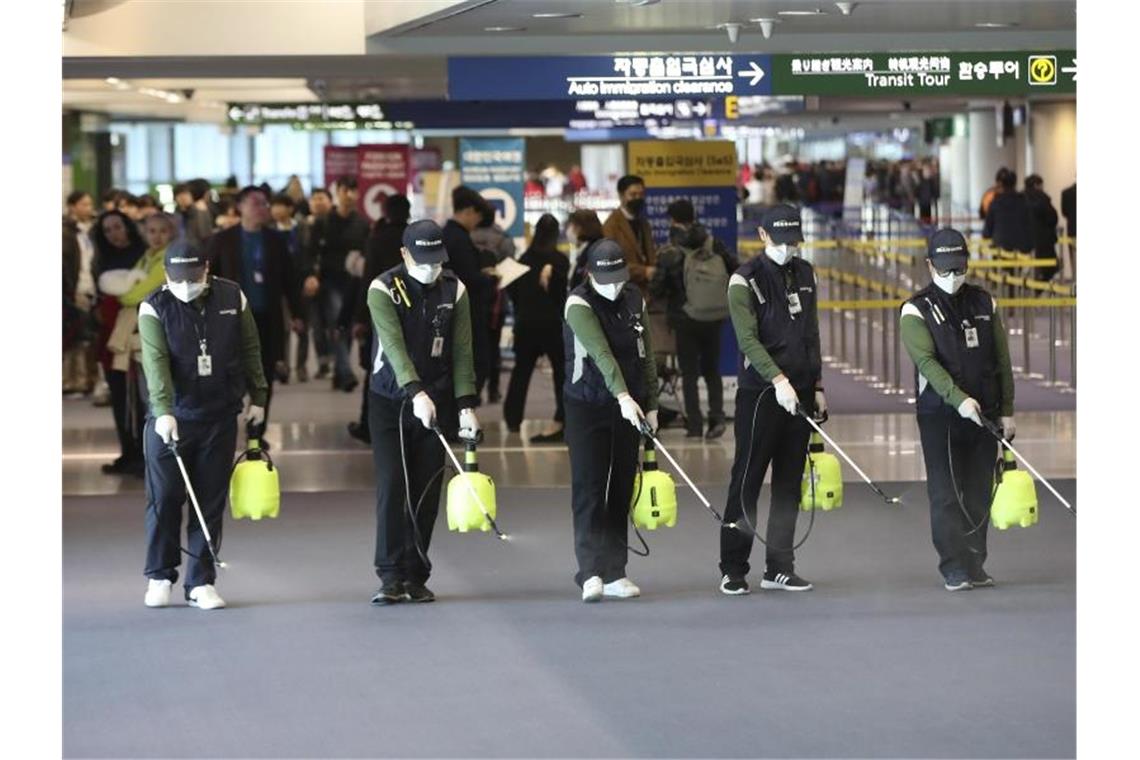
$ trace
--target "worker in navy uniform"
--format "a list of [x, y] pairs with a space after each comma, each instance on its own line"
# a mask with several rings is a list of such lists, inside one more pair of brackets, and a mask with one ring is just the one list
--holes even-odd
[[426, 584], [432, 570], [427, 555], [438, 510], [444, 460], [443, 444], [432, 429], [466, 440], [478, 439], [480, 427], [473, 408], [477, 403], [472, 343], [470, 300], [462, 281], [441, 265], [449, 260], [439, 225], [429, 219], [410, 223], [402, 234], [402, 264], [377, 276], [368, 287], [367, 302], [374, 330], [368, 415], [377, 485], [377, 523], [374, 567], [383, 584], [370, 601], [378, 606], [402, 601], [429, 602], [436, 598]]
[[[180, 538], [183, 506], [188, 497], [181, 473], [170, 446], [177, 445], [217, 552], [222, 538], [222, 519], [236, 444], [237, 418], [247, 391], [251, 400], [245, 419], [253, 429], [263, 426], [268, 385], [264, 375], [257, 326], [247, 300], [237, 283], [210, 275], [206, 256], [190, 249], [183, 240], [169, 245], [164, 260], [167, 283], [140, 303], [138, 325], [150, 407], [144, 429], [147, 553], [145, 574], [150, 578], [144, 604], [150, 607], [167, 607], [181, 560]], [[184, 586], [187, 603], [204, 610], [225, 607], [214, 586], [216, 570], [208, 544], [195, 516], [186, 521], [188, 563]]]
[[[738, 343], [738, 385], [735, 404], [735, 453], [724, 520], [758, 527], [756, 519], [757, 502], [766, 471], [772, 467], [770, 510], [766, 530], [766, 566], [760, 588], [807, 592], [813, 585], [795, 573], [793, 544], [810, 429], [809, 422], [798, 413], [799, 408], [823, 422], [827, 409], [821, 381], [821, 363], [817, 300], [817, 282], [813, 267], [797, 255], [803, 237], [799, 209], [780, 203], [764, 211], [758, 233], [764, 251], [737, 269], [728, 282], [729, 312]], [[720, 540], [721, 592], [739, 596], [751, 591], [746, 578], [754, 537], [741, 529], [723, 527]], [[747, 523], [741, 517], [747, 509]]]
[[578, 571], [575, 577], [585, 602], [596, 602], [604, 597], [627, 598], [640, 596], [640, 589], [626, 576], [628, 522], [642, 424], [657, 429], [657, 377], [645, 302], [637, 285], [630, 281], [629, 268], [620, 246], [614, 240], [602, 239], [590, 247], [586, 258], [587, 280], [571, 291], [565, 304], [563, 336], [567, 370], [563, 388], [565, 412], [565, 435], [571, 463], [573, 523]]
[[926, 471], [933, 541], [940, 558], [939, 568], [947, 591], [993, 586], [995, 581], [983, 570], [987, 555], [986, 539], [998, 445], [996, 439], [981, 426], [983, 418], [1001, 426], [1007, 439], [1014, 438], [1014, 385], [1007, 337], [994, 298], [982, 288], [966, 282], [969, 258], [966, 240], [958, 231], [948, 228], [937, 231], [928, 242], [927, 261], [932, 283], [906, 301], [900, 313], [900, 337], [916, 368], [916, 411]]

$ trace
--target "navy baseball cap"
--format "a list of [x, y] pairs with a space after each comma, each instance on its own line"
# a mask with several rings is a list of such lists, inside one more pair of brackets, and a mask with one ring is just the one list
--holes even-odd
[[774, 244], [795, 244], [803, 242], [803, 238], [800, 212], [798, 208], [789, 204], [777, 204], [765, 209], [762, 215], [760, 225]]
[[589, 247], [586, 253], [586, 269], [598, 284], [608, 284], [623, 283], [629, 280], [628, 267], [622, 250], [618, 243], [608, 238], [602, 238]]
[[949, 228], [944, 228], [935, 232], [928, 241], [927, 256], [931, 261], [935, 268], [941, 271], [964, 268], [968, 266], [969, 253], [967, 242], [963, 235], [955, 229]]
[[169, 244], [164, 255], [164, 269], [168, 279], [178, 282], [195, 281], [200, 280], [206, 268], [207, 260], [204, 253], [193, 248], [184, 240], [176, 240]]
[[404, 231], [402, 239], [403, 247], [407, 249], [416, 264], [441, 264], [448, 261], [448, 256], [442, 240], [442, 230], [433, 220], [425, 219], [410, 223]]

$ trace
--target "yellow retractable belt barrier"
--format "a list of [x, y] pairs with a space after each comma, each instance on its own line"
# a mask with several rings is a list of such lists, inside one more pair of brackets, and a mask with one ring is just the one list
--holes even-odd
[[[900, 296], [898, 299], [825, 300], [817, 302], [817, 308], [823, 310], [866, 310], [890, 308], [899, 308], [906, 296]], [[998, 307], [1013, 308], [1066, 307], [1076, 306], [1076, 298], [997, 298]]]

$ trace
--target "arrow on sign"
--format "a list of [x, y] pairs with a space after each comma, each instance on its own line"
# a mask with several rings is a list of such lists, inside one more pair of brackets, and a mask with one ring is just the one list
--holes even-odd
[[1069, 67], [1062, 67], [1061, 70], [1064, 73], [1071, 73], [1074, 82], [1078, 81], [1077, 80], [1077, 71], [1076, 60], [1075, 57], [1072, 61], [1073, 66]]
[[699, 116], [703, 117], [707, 112], [707, 106], [703, 102], [699, 102], [693, 106], [693, 111]]
[[761, 79], [765, 76], [765, 73], [761, 67], [754, 61], [749, 61], [750, 70], [736, 72], [738, 77], [751, 77], [749, 84], [750, 86], [754, 86], [759, 83]]

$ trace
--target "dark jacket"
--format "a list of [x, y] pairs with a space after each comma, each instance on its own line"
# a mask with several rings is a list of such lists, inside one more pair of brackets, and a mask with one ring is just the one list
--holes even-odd
[[990, 204], [984, 223], [983, 238], [989, 239], [999, 248], [1003, 250], [1029, 252], [1033, 250], [1032, 223], [1029, 206], [1024, 193], [1011, 191], [1006, 191], [995, 196]]
[[62, 220], [62, 284], [64, 301], [70, 303], [74, 301], [75, 293], [78, 282], [81, 255], [78, 237], [79, 233], [78, 224], [72, 219], [66, 216]]
[[367, 291], [374, 279], [381, 274], [400, 265], [403, 261], [401, 250], [403, 234], [408, 222], [392, 223], [385, 219], [380, 219], [374, 227], [366, 245], [366, 260], [362, 284], [362, 293], [357, 300], [354, 318], [354, 323], [366, 325], [371, 330], [371, 319], [367, 303]]
[[575, 266], [568, 285], [569, 290], [572, 290], [581, 284], [586, 280], [587, 271], [586, 266], [586, 254], [590, 246], [600, 238], [584, 240], [580, 241], [583, 244], [580, 249], [575, 260]]
[[[284, 358], [286, 348], [285, 317], [282, 300], [287, 301], [291, 315], [301, 315], [300, 287], [284, 234], [266, 227], [263, 234], [266, 298], [269, 310], [266, 315], [256, 315], [262, 339], [262, 356], [273, 361]], [[242, 226], [236, 225], [228, 229], [217, 232], [207, 242], [206, 253], [212, 274], [238, 283], [242, 282]]]
[[310, 235], [310, 244], [307, 259], [308, 273], [318, 275], [325, 282], [342, 288], [351, 278], [345, 270], [345, 261], [349, 251], [356, 250], [364, 254], [369, 233], [368, 221], [355, 210], [347, 217], [342, 217], [335, 208], [329, 213], [314, 222]]
[[[702, 248], [711, 236], [703, 225], [695, 224], [687, 229], [671, 227], [669, 244], [659, 250], [657, 267], [649, 287], [651, 296], [655, 299], [667, 299], [666, 314], [669, 326], [675, 330], [689, 319], [684, 310], [686, 299], [684, 276], [684, 264], [686, 255]], [[729, 252], [720, 240], [712, 237], [712, 249], [714, 254], [720, 256], [724, 262], [726, 274], [731, 275], [739, 266], [735, 256]], [[727, 292], [724, 302], [727, 309]]]
[[1057, 240], [1058, 215], [1048, 195], [1040, 190], [1031, 190], [1026, 193], [1026, 199], [1032, 221], [1032, 236], [1035, 254], [1039, 258], [1052, 258], [1055, 254], [1055, 247]]
[[1061, 211], [1067, 222], [1067, 234], [1071, 237], [1076, 237], [1076, 220], [1077, 216], [1076, 205], [1076, 182], [1062, 191], [1060, 199]]
[[[556, 250], [542, 251], [530, 247], [519, 259], [519, 263], [528, 266], [530, 270], [510, 284], [506, 289], [515, 310], [515, 323], [514, 330], [516, 334], [556, 329], [561, 325], [567, 293], [569, 262], [567, 258]], [[545, 265], [550, 265], [553, 270], [548, 289], [543, 289], [540, 283], [540, 274]]]

